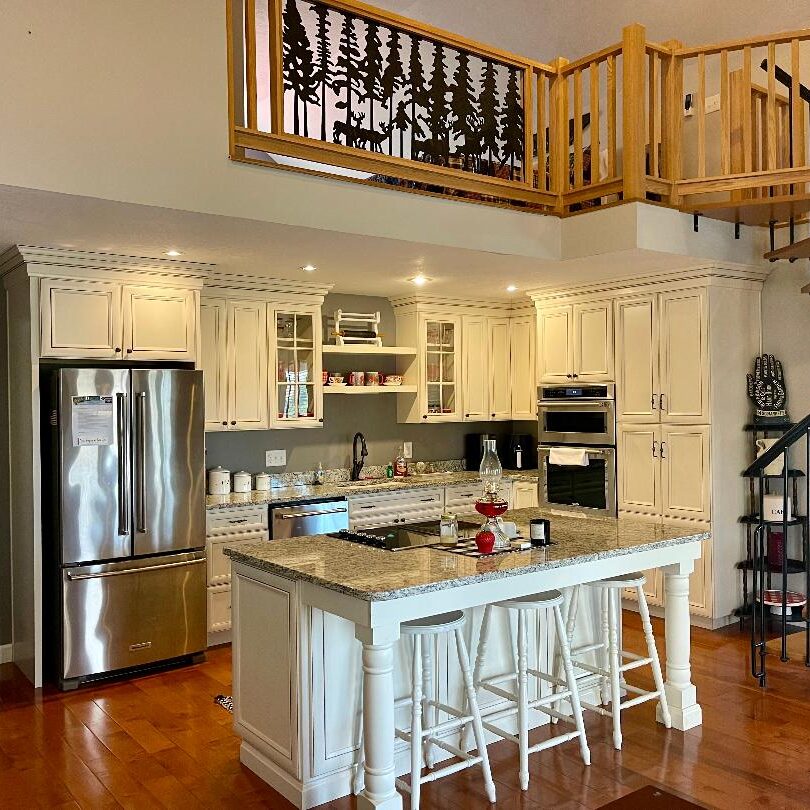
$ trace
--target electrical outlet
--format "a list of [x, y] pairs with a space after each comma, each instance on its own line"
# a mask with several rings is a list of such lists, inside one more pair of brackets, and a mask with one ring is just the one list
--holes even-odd
[[412, 459], [413, 455], [413, 446], [411, 441], [403, 442], [403, 455], [405, 459]]
[[705, 102], [705, 113], [709, 113], [718, 112], [721, 107], [721, 99], [720, 94], [716, 94], [711, 96], [706, 97]]
[[287, 465], [286, 450], [267, 450], [265, 456], [265, 466], [270, 467], [283, 467]]

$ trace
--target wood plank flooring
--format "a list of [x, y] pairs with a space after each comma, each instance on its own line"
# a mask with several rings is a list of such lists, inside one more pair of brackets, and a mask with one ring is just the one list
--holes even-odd
[[[49, 690], [36, 694], [12, 665], [0, 665], [0, 808], [138, 808], [257, 807], [285, 810], [293, 807], [238, 762], [238, 739], [231, 733], [231, 716], [212, 701], [215, 695], [230, 692], [230, 649], [213, 649], [204, 664], [62, 694]], [[748, 639], [734, 627], [717, 632], [693, 630], [693, 669], [705, 725], [685, 734], [667, 731], [655, 723], [652, 703], [632, 709], [623, 716], [624, 746], [621, 753], [612, 749], [608, 719], [586, 715], [593, 765], [582, 766], [575, 743], [530, 757], [531, 785], [524, 795], [518, 788], [516, 748], [504, 742], [489, 747], [501, 810], [576, 810], [599, 807], [650, 783], [715, 808], [806, 808], [810, 806], [810, 771], [807, 761], [810, 732], [810, 672], [802, 666], [783, 665], [770, 656], [768, 689], [761, 692], [749, 676]], [[449, 810], [488, 809], [479, 772], [473, 769], [424, 787], [422, 807]], [[637, 615], [625, 615], [625, 646], [638, 651], [643, 647]], [[352, 798], [326, 804], [327, 810], [352, 810], [356, 804]], [[662, 647], [663, 627], [656, 621], [656, 634]], [[649, 685], [638, 673], [633, 682]], [[539, 740], [549, 731], [536, 731]]]

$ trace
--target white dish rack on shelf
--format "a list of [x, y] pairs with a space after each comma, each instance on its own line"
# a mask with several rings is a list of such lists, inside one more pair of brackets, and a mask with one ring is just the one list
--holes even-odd
[[341, 308], [334, 312], [335, 345], [341, 346], [354, 345], [364, 345], [382, 347], [382, 337], [379, 332], [380, 312], [370, 313], [358, 313], [344, 312]]

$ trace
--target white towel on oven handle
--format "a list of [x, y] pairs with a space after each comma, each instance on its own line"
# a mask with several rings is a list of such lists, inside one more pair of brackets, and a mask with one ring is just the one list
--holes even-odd
[[589, 458], [587, 449], [578, 447], [552, 447], [549, 451], [548, 463], [557, 466], [589, 466]]

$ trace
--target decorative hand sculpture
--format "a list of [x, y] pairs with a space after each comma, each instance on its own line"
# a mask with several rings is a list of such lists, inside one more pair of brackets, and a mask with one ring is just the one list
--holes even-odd
[[757, 420], [784, 420], [788, 417], [785, 406], [787, 397], [782, 366], [781, 362], [775, 359], [773, 355], [764, 354], [755, 360], [754, 375], [747, 374], [748, 390], [748, 396], [754, 401]]

